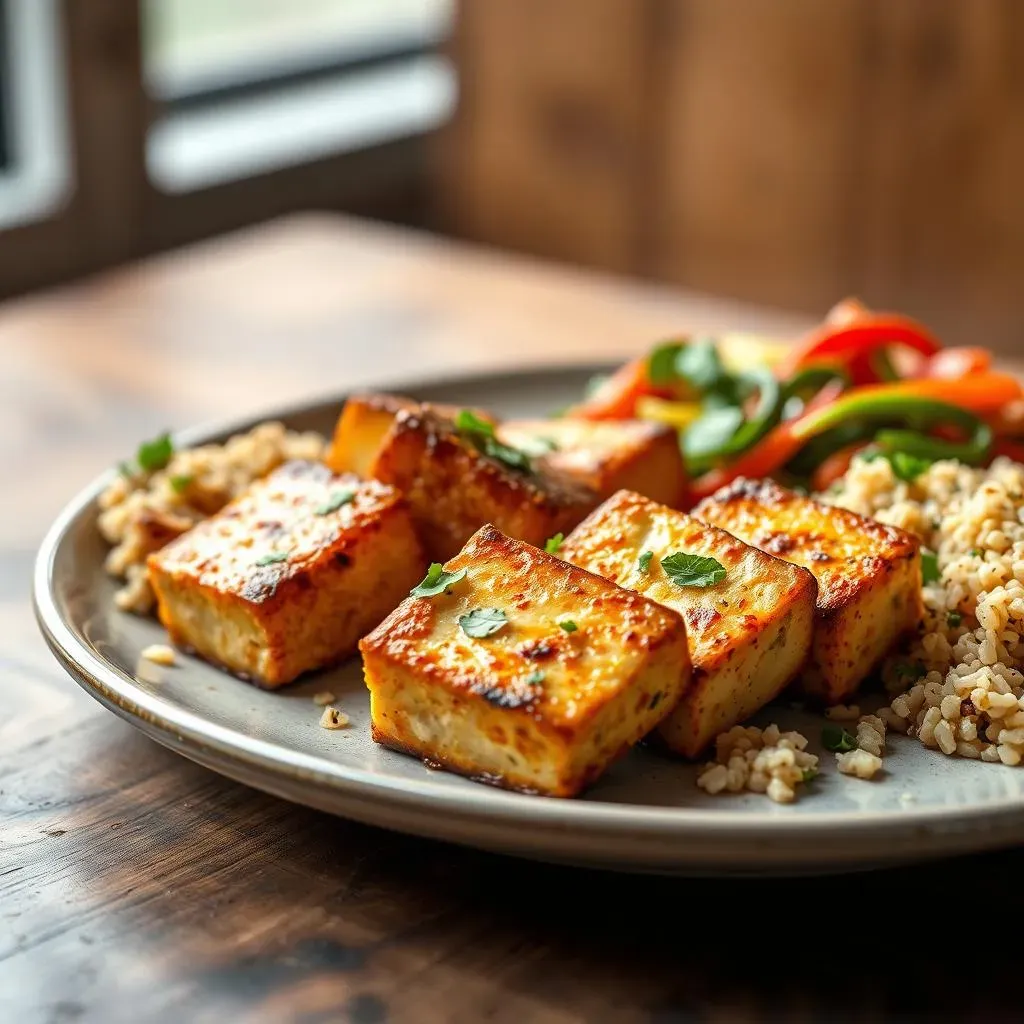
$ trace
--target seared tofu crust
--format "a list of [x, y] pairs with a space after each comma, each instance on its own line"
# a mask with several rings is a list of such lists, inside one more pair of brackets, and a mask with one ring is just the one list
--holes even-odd
[[[692, 688], [658, 729], [658, 736], [671, 749], [688, 757], [698, 757], [720, 732], [738, 724], [776, 697], [804, 666], [811, 647], [816, 585], [811, 573], [748, 545], [727, 532], [636, 494], [623, 490], [604, 503], [567, 538], [559, 556], [678, 612], [685, 620], [694, 675]], [[708, 587], [688, 587], [675, 584], [661, 565], [660, 560], [677, 552], [712, 557], [726, 569], [725, 579]], [[646, 551], [652, 553], [645, 570], [639, 560]]]
[[147, 570], [157, 597], [159, 617], [175, 642], [236, 673], [269, 688], [284, 685], [305, 672], [334, 663], [354, 653], [359, 638], [379, 623], [423, 574], [425, 562], [406, 502], [396, 490], [378, 482], [336, 475], [319, 462], [290, 462], [255, 484], [244, 495], [149, 557]]
[[849, 698], [899, 639], [917, 626], [923, 615], [919, 543], [915, 537], [903, 530], [809, 499], [768, 480], [739, 479], [700, 503], [692, 512], [698, 518], [728, 530], [749, 543], [811, 571], [818, 581], [817, 617], [811, 662], [802, 679], [806, 693], [831, 704]]
[[[371, 702], [372, 735], [377, 742], [481, 781], [513, 789], [562, 797], [577, 794], [670, 712], [689, 684], [690, 672], [684, 624], [675, 612], [503, 534], [488, 523], [444, 566], [448, 572], [466, 571], [466, 577], [434, 597], [409, 597], [360, 644]], [[478, 608], [499, 608], [508, 620], [496, 633], [478, 638], [467, 635], [459, 619]]]
[[661, 503], [676, 506], [683, 500], [686, 487], [686, 476], [676, 431], [666, 425], [637, 420], [606, 421], [564, 419], [504, 421], [498, 428], [498, 437], [515, 447], [554, 446], [543, 458], [546, 465], [594, 490], [602, 501], [620, 489], [631, 490]]
[[456, 554], [479, 527], [488, 522], [510, 536], [539, 546], [557, 532], [568, 533], [597, 503], [596, 494], [536, 460], [529, 471], [514, 469], [480, 451], [472, 440], [456, 429], [451, 418], [428, 404], [398, 411], [370, 468], [370, 476], [395, 487], [407, 497], [430, 559], [442, 562]]

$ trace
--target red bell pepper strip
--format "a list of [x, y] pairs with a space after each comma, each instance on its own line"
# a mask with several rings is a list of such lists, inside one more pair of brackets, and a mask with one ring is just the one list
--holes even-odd
[[841, 359], [860, 372], [854, 374], [854, 383], [863, 383], [864, 369], [861, 361], [878, 348], [900, 344], [930, 357], [940, 350], [940, 344], [925, 327], [912, 319], [895, 314], [870, 312], [838, 325], [827, 321], [813, 331], [793, 349], [784, 363], [781, 372], [784, 376], [814, 361]]
[[656, 389], [650, 384], [647, 368], [647, 358], [643, 357], [625, 363], [610, 377], [600, 385], [593, 395], [566, 411], [565, 415], [571, 418], [595, 420], [634, 418], [637, 399], [643, 395], [664, 394], [663, 389]]
[[923, 362], [921, 369], [916, 376], [931, 378], [959, 379], [969, 375], [989, 372], [993, 358], [991, 352], [985, 349], [976, 347], [950, 347], [942, 350]]

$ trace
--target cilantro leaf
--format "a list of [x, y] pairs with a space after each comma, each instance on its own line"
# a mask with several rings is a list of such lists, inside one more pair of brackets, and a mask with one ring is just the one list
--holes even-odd
[[932, 464], [931, 460], [900, 451], [895, 451], [887, 456], [895, 476], [899, 479], [912, 484], [916, 479], [929, 469]]
[[937, 555], [933, 552], [926, 550], [922, 550], [921, 555], [921, 562], [922, 580], [924, 584], [928, 584], [938, 581], [941, 576], [938, 564]]
[[502, 463], [510, 468], [526, 472], [532, 471], [532, 463], [530, 457], [526, 452], [503, 443], [492, 437], [488, 436], [483, 438], [482, 450], [485, 455]]
[[736, 405], [724, 405], [705, 412], [687, 427], [683, 436], [683, 453], [690, 459], [696, 459], [718, 453], [733, 437], [744, 421], [743, 410]]
[[647, 551], [642, 552], [638, 559], [639, 570], [644, 573], [649, 572], [650, 563], [653, 557], [653, 552]]
[[446, 572], [443, 568], [442, 563], [431, 563], [424, 580], [410, 591], [410, 596], [421, 597], [430, 597], [438, 595], [450, 586], [464, 579], [467, 573], [465, 568], [452, 573]]
[[572, 620], [563, 620], [558, 623], [559, 627], [564, 631], [570, 634], [578, 630], [578, 625]]
[[558, 532], [547, 540], [543, 549], [548, 553], [553, 555], [557, 553], [561, 547], [564, 541], [564, 533]]
[[505, 612], [497, 608], [480, 608], [472, 610], [459, 618], [458, 622], [464, 633], [471, 638], [482, 638], [487, 637], [501, 630], [508, 622]]
[[837, 753], [848, 752], [857, 749], [856, 737], [845, 729], [834, 725], [826, 725], [822, 731], [822, 744], [827, 750]]
[[286, 561], [288, 557], [287, 552], [275, 552], [257, 558], [255, 562], [256, 566], [266, 566]]
[[673, 583], [679, 586], [707, 587], [721, 582], [726, 576], [726, 568], [714, 558], [690, 554], [680, 551], [661, 559], [660, 564]]
[[675, 360], [675, 369], [677, 374], [702, 393], [713, 390], [720, 386], [726, 375], [713, 339], [705, 337], [696, 339], [681, 347]]
[[334, 512], [353, 501], [356, 495], [356, 490], [352, 488], [348, 488], [335, 492], [325, 503], [321, 505], [315, 510], [315, 514], [319, 516], [323, 516]]
[[648, 378], [652, 384], [658, 385], [671, 383], [678, 377], [676, 366], [677, 360], [683, 347], [680, 342], [669, 342], [658, 346], [652, 351], [648, 358], [647, 367]]
[[808, 783], [818, 776], [819, 772], [817, 768], [811, 767], [802, 770], [801, 779], [804, 783]]
[[454, 421], [456, 429], [461, 432], [494, 437], [495, 429], [492, 423], [479, 417], [470, 409], [464, 408], [457, 413]]
[[173, 475], [169, 477], [169, 482], [173, 490], [178, 494], [183, 494], [195, 479], [193, 475]]
[[164, 432], [152, 440], [140, 444], [136, 456], [136, 460], [140, 468], [146, 472], [154, 472], [163, 468], [169, 463], [174, 451], [173, 443], [168, 432]]
[[952, 610], [947, 613], [947, 625], [953, 628], [956, 628], [960, 626], [962, 622], [962, 614], [958, 611]]

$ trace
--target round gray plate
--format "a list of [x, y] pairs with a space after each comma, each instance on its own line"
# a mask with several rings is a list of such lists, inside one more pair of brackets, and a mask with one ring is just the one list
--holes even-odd
[[[49, 645], [69, 673], [100, 702], [161, 743], [218, 772], [287, 799], [375, 825], [527, 857], [625, 870], [685, 874], [750, 874], [848, 870], [1008, 845], [1024, 840], [1024, 770], [946, 758], [902, 736], [892, 738], [883, 774], [871, 783], [839, 776], [832, 755], [822, 752], [822, 773], [794, 805], [780, 806], [755, 794], [709, 797], [695, 786], [696, 768], [639, 748], [617, 764], [582, 799], [566, 800], [511, 794], [424, 767], [418, 760], [377, 747], [369, 737], [368, 701], [358, 660], [279, 692], [264, 692], [189, 657], [170, 669], [139, 662], [142, 648], [165, 638], [157, 623], [121, 613], [113, 607], [114, 584], [101, 569], [105, 548], [95, 529], [97, 499], [107, 475], [71, 501], [47, 535], [37, 558], [34, 587], [37, 617]], [[597, 366], [478, 377], [391, 389], [425, 399], [487, 407], [504, 416], [547, 415], [578, 397]], [[271, 410], [260, 419], [278, 418], [295, 427], [329, 432], [344, 399], [340, 397], [298, 408]], [[757, 721], [803, 730], [815, 746], [823, 720], [782, 703], [765, 710]], [[311, 695], [320, 690], [331, 690], [353, 722], [348, 730], [324, 731]], [[240, 421], [180, 434], [179, 446], [218, 439], [253, 424]]]

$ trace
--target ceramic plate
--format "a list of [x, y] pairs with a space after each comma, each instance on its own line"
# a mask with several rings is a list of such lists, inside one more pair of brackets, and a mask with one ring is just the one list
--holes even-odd
[[[143, 647], [165, 639], [157, 623], [119, 612], [113, 606], [114, 584], [102, 571], [105, 548], [96, 532], [97, 499], [107, 476], [74, 499], [49, 531], [38, 557], [35, 575], [36, 613], [49, 645], [69, 673], [101, 703], [161, 743], [215, 771], [284, 798], [378, 826], [532, 858], [627, 870], [667, 873], [787, 873], [848, 870], [1007, 845], [1024, 840], [1024, 770], [944, 757], [903, 736], [892, 736], [883, 774], [870, 783], [837, 775], [832, 755], [822, 753], [823, 772], [794, 805], [780, 806], [756, 794], [709, 797], [695, 786], [696, 768], [639, 748], [617, 764], [582, 799], [566, 800], [511, 794], [428, 768], [415, 759], [380, 748], [370, 740], [367, 697], [358, 660], [279, 692], [264, 692], [189, 657], [175, 667], [159, 669], [138, 659]], [[412, 387], [398, 383], [390, 389], [430, 400], [487, 407], [504, 416], [547, 415], [578, 397], [597, 366], [467, 378]], [[340, 397], [299, 408], [270, 410], [260, 419], [279, 418], [296, 428], [329, 432], [344, 400]], [[823, 719], [784, 702], [766, 709], [757, 721], [803, 730], [816, 748]], [[319, 690], [331, 690], [353, 723], [348, 730], [324, 731], [311, 696]], [[180, 434], [179, 446], [219, 439], [253, 424], [240, 421]]]

